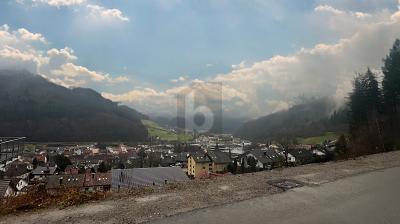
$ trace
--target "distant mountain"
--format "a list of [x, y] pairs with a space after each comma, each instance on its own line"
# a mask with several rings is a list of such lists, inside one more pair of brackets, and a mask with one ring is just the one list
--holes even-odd
[[[210, 132], [215, 133], [221, 133], [232, 134], [247, 121], [250, 119], [246, 118], [235, 118], [227, 116], [224, 116], [220, 117], [215, 117], [214, 120], [214, 125]], [[158, 116], [154, 116], [149, 118], [155, 122], [164, 127], [179, 128], [184, 128], [185, 126], [185, 118], [181, 117], [176, 117]]]
[[255, 141], [266, 141], [286, 139], [295, 139], [299, 137], [309, 137], [322, 135], [328, 132], [346, 132], [348, 124], [347, 117], [347, 111], [344, 107], [335, 111], [336, 105], [333, 100], [326, 98], [321, 99], [313, 99], [294, 106], [287, 110], [271, 114], [248, 122], [243, 125], [236, 131], [235, 135], [247, 139]]
[[0, 136], [24, 136], [28, 137], [28, 141], [138, 141], [147, 139], [147, 130], [141, 122], [146, 116], [126, 106], [121, 106], [116, 103], [104, 98], [98, 93], [92, 89], [80, 88], [69, 89], [52, 83], [40, 76], [32, 74], [26, 71], [22, 71], [0, 70]]

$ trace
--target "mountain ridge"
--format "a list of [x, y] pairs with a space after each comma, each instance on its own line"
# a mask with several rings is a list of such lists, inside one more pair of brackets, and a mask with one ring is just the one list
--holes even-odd
[[238, 129], [235, 133], [236, 136], [255, 141], [270, 141], [274, 140], [279, 141], [297, 141], [294, 139], [301, 137], [311, 137], [325, 134], [327, 132], [345, 132], [348, 126], [347, 109], [346, 107], [337, 108], [337, 104], [331, 98], [322, 98], [318, 99], [310, 99], [293, 106], [287, 110], [281, 111], [248, 121]]
[[127, 106], [123, 106], [104, 98], [97, 92], [91, 89], [85, 88], [76, 88], [70, 89], [53, 83], [42, 77], [23, 70], [0, 70], [0, 136], [26, 136], [29, 141], [141, 141], [147, 139], [147, 130], [140, 121], [146, 116]]

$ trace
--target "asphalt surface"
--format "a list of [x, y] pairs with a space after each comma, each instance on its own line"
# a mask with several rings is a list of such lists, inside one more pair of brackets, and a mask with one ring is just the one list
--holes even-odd
[[322, 223], [327, 224], [331, 223], [372, 224], [396, 224], [400, 223], [400, 167], [398, 167], [351, 177], [313, 187], [303, 187], [290, 190], [280, 194], [248, 200], [226, 205], [203, 209], [170, 217], [154, 222], [159, 224], [166, 223], [185, 224], [192, 223], [215, 223], [222, 224], [227, 223], [231, 224], [256, 223], [266, 223], [271, 224], [275, 223], [284, 224], [288, 223], [305, 224]]

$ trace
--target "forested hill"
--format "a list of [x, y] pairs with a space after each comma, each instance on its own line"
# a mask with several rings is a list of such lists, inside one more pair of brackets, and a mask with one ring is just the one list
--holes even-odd
[[243, 138], [262, 142], [274, 140], [293, 140], [300, 137], [309, 137], [321, 135], [327, 132], [346, 132], [348, 124], [347, 110], [343, 109], [335, 110], [336, 105], [333, 100], [325, 98], [321, 99], [313, 99], [294, 106], [286, 110], [275, 113], [247, 122], [236, 131], [236, 135]]
[[28, 141], [137, 141], [146, 139], [147, 135], [147, 130], [141, 122], [146, 116], [126, 106], [120, 106], [116, 103], [104, 98], [98, 93], [91, 89], [80, 88], [70, 89], [52, 83], [40, 76], [23, 71], [0, 70], [0, 136], [24, 136], [28, 137]]

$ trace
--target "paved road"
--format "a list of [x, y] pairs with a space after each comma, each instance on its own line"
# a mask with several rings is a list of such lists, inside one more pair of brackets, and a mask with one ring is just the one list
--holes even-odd
[[348, 223], [355, 224], [396, 224], [400, 223], [400, 168], [394, 168], [383, 170], [339, 180], [316, 187], [304, 187], [291, 190], [281, 194], [248, 200], [232, 204], [199, 210], [184, 214], [163, 219], [153, 223], [173, 223], [177, 224], [200, 223], [216, 223], [220, 224], [227, 223], [231, 224], [256, 223], [266, 223], [271, 224], [275, 223], [284, 224], [288, 223], [305, 224], [321, 223], [328, 224]]

